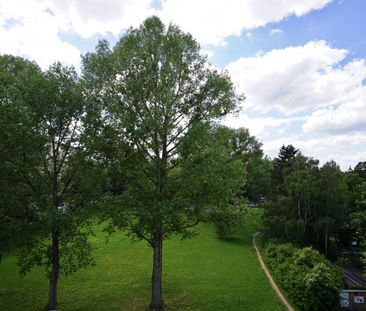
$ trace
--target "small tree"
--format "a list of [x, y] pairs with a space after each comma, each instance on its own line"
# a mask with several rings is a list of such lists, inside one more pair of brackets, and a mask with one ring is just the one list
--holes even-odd
[[148, 18], [138, 29], [130, 29], [121, 39], [111, 52], [105, 42], [99, 43], [96, 53], [84, 56], [84, 73], [90, 87], [89, 92], [96, 106], [105, 107], [94, 111], [100, 111], [112, 128], [117, 129], [115, 138], [131, 148], [129, 154], [134, 155], [127, 159], [125, 188], [119, 199], [121, 203], [111, 210], [112, 225], [130, 230], [132, 237], [145, 240], [153, 248], [153, 261], [151, 310], [163, 310], [162, 283], [162, 256], [163, 240], [174, 234], [179, 234], [185, 237], [192, 235], [189, 229], [205, 217], [209, 208], [226, 204], [243, 182], [242, 166], [240, 162], [231, 160], [229, 151], [223, 146], [215, 145], [209, 135], [211, 121], [232, 111], [243, 98], [235, 94], [233, 86], [227, 75], [221, 74], [209, 67], [196, 41], [172, 24], [167, 29], [157, 17]]

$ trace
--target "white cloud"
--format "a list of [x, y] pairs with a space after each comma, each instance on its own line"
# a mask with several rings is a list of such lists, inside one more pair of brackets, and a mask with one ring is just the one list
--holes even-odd
[[198, 1], [194, 0], [162, 0], [162, 11], [158, 14], [167, 22], [172, 21], [182, 27], [184, 31], [189, 31], [200, 43], [204, 44], [220, 46], [225, 45], [227, 37], [233, 35], [241, 35], [242, 31], [257, 28], [265, 25], [271, 22], [277, 22], [291, 15], [301, 16], [313, 10], [321, 9], [333, 0], [261, 0], [229, 0], [225, 1], [213, 0], [202, 0]]
[[69, 65], [72, 64], [78, 67], [80, 63], [80, 52], [77, 47], [60, 39], [60, 32], [70, 31], [80, 35], [84, 38], [88, 38], [98, 33], [103, 34], [110, 32], [116, 35], [122, 30], [132, 26], [136, 26], [155, 11], [150, 8], [151, 0], [111, 0], [107, 1], [97, 0], [86, 1], [36, 0], [14, 0], [10, 1], [0, 0], [0, 53], [17, 55], [29, 58], [36, 61], [42, 68], [46, 68], [52, 63], [57, 60]]
[[[307, 117], [300, 117], [280, 118], [276, 118], [268, 116], [266, 117], [251, 117], [246, 114], [242, 113], [237, 116], [230, 115], [225, 118], [222, 123], [227, 126], [233, 128], [237, 128], [244, 127], [249, 129], [252, 134], [260, 138], [264, 138], [268, 135], [268, 131], [272, 128], [283, 126], [288, 126], [295, 122], [302, 121], [306, 120]], [[283, 132], [285, 128], [281, 128], [280, 131]]]
[[273, 29], [270, 30], [270, 35], [272, 35], [279, 34], [283, 32], [281, 29], [277, 28]]
[[305, 133], [317, 133], [321, 132], [330, 133], [343, 133], [355, 131], [361, 131], [366, 130], [366, 87], [362, 87], [358, 92], [354, 92], [354, 96], [350, 96], [350, 99], [337, 107], [331, 107], [315, 111], [305, 123], [302, 127]]
[[157, 12], [151, 8], [152, 0], [101, 0], [93, 0], [83, 1], [73, 0], [69, 1], [61, 0], [54, 0], [50, 1], [44, 0], [55, 15], [73, 31], [79, 34], [84, 38], [88, 38], [96, 34], [104, 34], [110, 32], [117, 36], [123, 30], [133, 26], [137, 26], [147, 17]]
[[[213, 46], [224, 45], [227, 37], [233, 35], [240, 35], [242, 31], [251, 29], [281, 20], [290, 15], [301, 16], [313, 10], [322, 8], [332, 0], [238, 0], [229, 0], [224, 2], [216, 0], [205, 0], [199, 1], [161, 0], [161, 8], [152, 8], [153, 0], [91, 0], [85, 1], [71, 0], [67, 1], [61, 0], [0, 0], [0, 53], [9, 53], [23, 56], [36, 60], [44, 69], [55, 60], [59, 60], [66, 64], [79, 65], [80, 60], [78, 48], [60, 38], [60, 33], [67, 31], [75, 33], [86, 39], [98, 34], [104, 35], [110, 32], [116, 36], [122, 31], [131, 26], [137, 26], [147, 17], [154, 14], [161, 16], [165, 22], [173, 21], [186, 31], [190, 31], [201, 44], [208, 44]], [[9, 21], [16, 21], [13, 25]]]
[[[299, 149], [306, 155], [315, 157], [322, 163], [334, 159], [344, 170], [360, 161], [365, 160], [366, 140], [366, 87], [364, 83], [366, 76], [366, 65], [365, 60], [355, 59], [345, 62], [348, 51], [332, 47], [323, 41], [316, 41], [300, 46], [271, 51], [267, 53], [262, 52], [253, 57], [242, 58], [226, 66], [234, 81], [247, 96], [246, 111], [257, 110], [262, 114], [274, 110], [278, 112], [268, 117], [262, 117], [250, 118], [246, 115], [240, 115], [236, 121], [229, 121], [229, 125], [235, 127], [239, 124], [248, 128], [263, 141], [263, 147], [266, 154], [275, 158], [281, 145], [292, 144]], [[302, 127], [303, 132], [296, 127], [292, 126], [295, 121], [303, 122]], [[294, 135], [289, 137], [273, 138], [286, 135], [290, 129]], [[301, 112], [303, 117], [289, 116]]]
[[62, 25], [57, 18], [46, 11], [44, 3], [33, 1], [25, 1], [13, 0], [11, 1], [0, 1], [0, 53], [18, 55], [27, 57], [36, 60], [41, 67], [46, 68], [52, 63], [57, 60], [69, 65], [73, 65], [78, 66], [80, 59], [80, 52], [76, 47], [68, 43], [64, 42], [58, 37], [58, 32], [66, 25]]
[[355, 60], [343, 66], [339, 63], [346, 58], [347, 50], [333, 48], [324, 41], [312, 41], [303, 46], [291, 47], [271, 51], [267, 53], [262, 53], [254, 57], [244, 57], [230, 63], [227, 67], [234, 81], [239, 85], [239, 89], [247, 94], [247, 105], [256, 109], [267, 112], [273, 110], [277, 110], [287, 115], [312, 109], [343, 103], [354, 97], [358, 90], [362, 87], [362, 83], [366, 76], [366, 69], [365, 62], [361, 60]]
[[341, 167], [345, 171], [350, 165], [353, 166], [360, 161], [366, 161], [366, 152], [357, 150], [364, 148], [366, 141], [366, 133], [356, 133], [348, 135], [329, 135], [313, 138], [309, 138], [305, 136], [297, 135], [277, 139], [270, 141], [265, 141], [263, 145], [264, 152], [271, 157], [276, 157], [281, 146], [291, 144], [300, 150], [304, 155], [313, 157], [320, 160], [321, 164], [334, 159]]
[[351, 165], [353, 168], [358, 162], [362, 162], [366, 161], [366, 152], [364, 151], [360, 151], [362, 152], [350, 153], [344, 157], [345, 163], [344, 162], [344, 167], [348, 168]]

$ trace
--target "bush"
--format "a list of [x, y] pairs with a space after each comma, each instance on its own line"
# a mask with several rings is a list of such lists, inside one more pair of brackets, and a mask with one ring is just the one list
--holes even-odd
[[[361, 260], [363, 265], [364, 276], [366, 277], [366, 251], [364, 252], [363, 252]], [[366, 249], [366, 241], [363, 241], [362, 246], [363, 249]]]
[[224, 239], [229, 239], [234, 237], [238, 228], [243, 224], [245, 217], [245, 210], [244, 206], [240, 205], [230, 205], [223, 208], [217, 208], [211, 211], [210, 218], [211, 222], [215, 225], [216, 232], [219, 238]]
[[343, 285], [342, 276], [338, 271], [330, 267], [325, 257], [315, 250], [309, 247], [299, 249], [289, 244], [275, 244], [269, 243], [264, 250], [264, 257], [279, 284], [287, 293], [289, 297], [298, 308], [303, 311], [312, 311], [316, 310], [320, 311], [335, 310], [339, 310], [339, 292]]

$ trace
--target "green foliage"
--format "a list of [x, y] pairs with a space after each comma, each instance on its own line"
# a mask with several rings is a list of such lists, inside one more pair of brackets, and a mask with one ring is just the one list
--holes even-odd
[[[82, 231], [76, 226], [72, 228], [74, 232], [69, 231], [63, 231], [63, 235], [60, 240], [60, 254], [61, 252], [60, 264], [61, 272], [66, 276], [74, 273], [81, 268], [86, 268], [87, 266], [95, 264], [92, 254], [93, 248], [92, 244], [88, 241], [88, 237], [93, 233], [89, 228], [85, 228], [85, 225]], [[44, 267], [46, 271], [46, 275], [49, 276], [50, 272], [50, 268], [52, 265], [52, 249], [51, 245], [45, 243], [44, 239], [36, 238], [30, 241], [22, 248], [17, 257], [17, 263], [20, 269], [20, 273], [23, 277], [36, 266]]]
[[288, 294], [293, 303], [301, 310], [307, 311], [318, 310], [339, 310], [339, 291], [343, 286], [342, 275], [337, 271], [330, 267], [325, 258], [317, 251], [309, 247], [300, 249], [295, 247], [290, 244], [268, 244], [264, 250], [264, 256], [268, 265], [274, 274], [276, 279], [280, 285]]
[[272, 162], [264, 156], [262, 149], [261, 150], [262, 145], [255, 137], [250, 135], [248, 129], [243, 128], [233, 129], [222, 126], [216, 130], [215, 139], [219, 140], [231, 150], [231, 156], [236, 159], [240, 160], [244, 165], [246, 172], [245, 171], [246, 182], [239, 195], [246, 198], [251, 202], [259, 205], [268, 195], [270, 191], [272, 168]]
[[[132, 239], [144, 239], [154, 250], [152, 310], [160, 310], [163, 306], [161, 288], [163, 240], [176, 233], [186, 238], [193, 235], [189, 229], [207, 218], [206, 211], [211, 206], [225, 206], [243, 184], [244, 176], [240, 161], [232, 161], [229, 149], [215, 143], [212, 133], [212, 124], [220, 118], [237, 109], [244, 97], [236, 94], [234, 86], [228, 75], [208, 66], [206, 58], [200, 54], [200, 45], [189, 34], [183, 33], [178, 27], [171, 24], [167, 28], [157, 16], [146, 19], [138, 28], [130, 28], [111, 51], [105, 41], [99, 43], [95, 53], [89, 53], [83, 59], [84, 82], [86, 93], [92, 107], [87, 110], [88, 118], [95, 120], [87, 131], [96, 133], [97, 141], [112, 141], [111, 145], [95, 144], [103, 159], [107, 159], [109, 166], [123, 172], [122, 190], [114, 193], [118, 197], [108, 201], [109, 231], [113, 225], [119, 229], [128, 230]], [[115, 146], [123, 146], [122, 152], [116, 152]]]
[[103, 120], [111, 130], [107, 132], [106, 124], [99, 133], [114, 145], [126, 146], [126, 153], [117, 154], [113, 149], [103, 149], [104, 156], [113, 159], [115, 169], [119, 170], [123, 167], [123, 189], [120, 193], [115, 205], [109, 204], [112, 209], [108, 212], [116, 226], [129, 228], [135, 237], [143, 238], [153, 243], [155, 233], [161, 230], [166, 238], [173, 233], [189, 234], [186, 229], [201, 220], [203, 215], [202, 211], [214, 202], [218, 204], [224, 203], [242, 181], [236, 182], [236, 170], [241, 170], [238, 165], [229, 160], [230, 154], [221, 147], [214, 146], [207, 127], [209, 122], [233, 110], [242, 99], [235, 94], [233, 85], [227, 76], [207, 67], [206, 60], [200, 53], [199, 44], [173, 24], [166, 28], [157, 17], [148, 18], [138, 29], [130, 29], [111, 51], [106, 42], [99, 42], [95, 53], [89, 53], [83, 59], [85, 83], [93, 106], [90, 113], [97, 113], [97, 120]]
[[339, 290], [342, 288], [336, 285], [334, 281], [334, 276], [330, 268], [323, 263], [315, 265], [313, 269], [304, 277], [305, 289], [305, 296], [307, 300], [303, 302], [306, 307], [303, 309], [309, 311], [314, 310], [324, 311], [331, 310], [335, 310], [339, 309]]
[[358, 174], [359, 176], [365, 180], [366, 180], [366, 161], [362, 161], [364, 162], [358, 162], [356, 166], [354, 168], [354, 172]]
[[286, 191], [284, 184], [285, 175], [291, 172], [293, 159], [298, 152], [298, 150], [292, 144], [285, 146], [283, 145], [280, 149], [278, 155], [274, 160], [273, 181], [272, 187], [273, 185], [272, 193], [275, 195], [283, 195]]
[[[364, 269], [363, 271], [365, 277], [366, 275], [366, 251], [365, 251], [362, 254], [362, 262], [364, 265]], [[364, 250], [366, 249], [366, 241], [363, 241], [362, 244], [362, 246]]]
[[40, 162], [40, 156], [33, 151], [43, 143], [38, 135], [33, 135], [33, 121], [30, 106], [40, 101], [40, 95], [38, 91], [44, 87], [44, 81], [40, 68], [35, 64], [20, 58], [4, 54], [0, 59], [0, 176], [0, 260], [2, 253], [8, 250], [11, 246], [20, 242], [25, 235], [30, 234], [29, 226], [23, 226], [37, 221], [37, 214], [29, 207], [37, 200], [29, 186], [29, 175], [33, 175], [33, 170]]
[[356, 184], [352, 190], [351, 195], [351, 207], [348, 215], [350, 218], [351, 226], [354, 232], [353, 237], [360, 241], [365, 237], [366, 233], [366, 182], [362, 180]]
[[0, 56], [0, 79], [5, 81], [1, 88], [0, 101], [1, 118], [0, 135], [0, 161], [5, 173], [0, 176], [0, 186], [3, 186], [0, 193], [0, 245], [4, 245], [3, 240], [10, 236], [9, 240], [16, 240], [25, 245], [23, 251], [19, 253], [18, 263], [22, 274], [28, 273], [34, 266], [45, 266], [53, 286], [50, 292], [54, 298], [49, 303], [49, 308], [54, 309], [57, 303], [56, 292], [59, 271], [69, 274], [92, 263], [91, 248], [87, 240], [90, 229], [89, 218], [92, 213], [92, 207], [99, 197], [104, 172], [87, 149], [87, 138], [84, 131], [86, 123], [83, 87], [75, 70], [71, 67], [65, 67], [58, 63], [51, 66], [47, 71], [43, 72], [35, 65], [20, 58], [5, 56]]
[[241, 227], [244, 223], [246, 218], [244, 205], [238, 204], [232, 204], [219, 209], [217, 208], [210, 210], [209, 215], [210, 220], [215, 226], [216, 231], [219, 237], [223, 239], [227, 239], [231, 238], [235, 236], [239, 227]]
[[[34, 146], [30, 155], [36, 155], [40, 161], [33, 167], [22, 167], [17, 163], [17, 169], [21, 175], [21, 179], [28, 187], [34, 198], [33, 203], [28, 205], [31, 211], [37, 215], [37, 223], [40, 233], [35, 236], [34, 240], [30, 237], [24, 252], [20, 254], [19, 262], [22, 272], [27, 272], [34, 265], [44, 265], [48, 267], [52, 265], [49, 236], [55, 232], [59, 235], [60, 247], [68, 250], [60, 252], [63, 265], [71, 265], [67, 267], [61, 267], [68, 271], [74, 270], [77, 265], [73, 260], [68, 259], [79, 252], [79, 256], [73, 256], [84, 265], [86, 258], [91, 255], [86, 246], [85, 253], [78, 247], [87, 245], [84, 235], [79, 229], [87, 225], [88, 212], [85, 208], [97, 194], [96, 183], [93, 179], [96, 175], [95, 165], [88, 159], [86, 159], [79, 140], [83, 130], [81, 123], [83, 108], [82, 90], [78, 82], [78, 78], [75, 71], [71, 68], [63, 67], [59, 64], [55, 64], [43, 76], [44, 88], [39, 91], [43, 92], [40, 102], [22, 102], [23, 106], [27, 108], [32, 119], [32, 132], [28, 134], [30, 139], [38, 139], [41, 143]], [[20, 164], [26, 164], [26, 158]]]
[[[264, 225], [267, 236], [278, 239], [283, 242], [290, 242], [300, 246], [312, 245], [330, 258], [336, 259], [342, 243], [349, 244], [355, 236], [352, 232], [351, 217], [352, 213], [349, 206], [351, 200], [346, 182], [345, 175], [334, 161], [328, 162], [319, 168], [319, 161], [303, 155], [291, 145], [280, 149], [279, 156], [275, 160], [275, 167], [272, 181], [275, 192], [271, 193], [270, 200], [265, 201]], [[353, 185], [356, 179], [348, 177], [348, 183]]]

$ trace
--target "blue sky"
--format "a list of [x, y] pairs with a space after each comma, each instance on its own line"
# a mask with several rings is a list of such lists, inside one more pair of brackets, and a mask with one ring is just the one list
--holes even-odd
[[[352, 57], [366, 58], [366, 36], [362, 33], [366, 23], [365, 15], [366, 13], [366, 2], [362, 0], [345, 0], [341, 2], [334, 1], [321, 10], [313, 11], [300, 18], [293, 15], [277, 23], [270, 23], [266, 26], [251, 30], [249, 30], [241, 36], [230, 36], [226, 47], [217, 50], [215, 57], [212, 58], [212, 62], [219, 66], [224, 66], [229, 62], [241, 57], [254, 55], [259, 51], [267, 52], [273, 49], [280, 49], [289, 46], [303, 45], [312, 40], [324, 40], [339, 48], [344, 48], [352, 52]], [[271, 35], [271, 30], [279, 29], [283, 32]], [[250, 38], [245, 36], [248, 32], [251, 34]]]
[[366, 37], [364, 31], [366, 27], [366, 1], [362, 0], [134, 0], [92, 0], [86, 1], [66, 0], [0, 0], [0, 53], [18, 55], [34, 60], [45, 70], [55, 60], [80, 68], [80, 55], [93, 50], [98, 40], [104, 38], [114, 44], [126, 27], [139, 25], [145, 18], [153, 14], [157, 15], [166, 23], [173, 22], [192, 34], [201, 45], [203, 52], [209, 56], [209, 62], [220, 69], [228, 71], [240, 92], [246, 93], [247, 98], [238, 117], [230, 116], [223, 121], [226, 125], [234, 127], [246, 127], [263, 142], [263, 150], [273, 158], [282, 144], [292, 143], [305, 154], [320, 159], [321, 163], [334, 159], [344, 170], [360, 161], [366, 161]]

